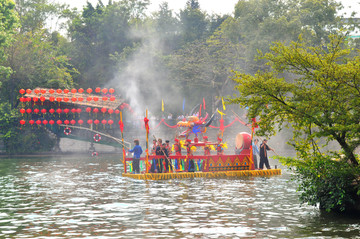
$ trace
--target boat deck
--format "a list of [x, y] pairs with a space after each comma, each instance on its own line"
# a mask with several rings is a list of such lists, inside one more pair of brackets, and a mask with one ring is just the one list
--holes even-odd
[[262, 176], [266, 176], [281, 175], [281, 169], [267, 169], [265, 170], [249, 170], [229, 171], [207, 172], [189, 172], [167, 173], [151, 173], [139, 174], [123, 173], [122, 176], [141, 180], [163, 180], [174, 179], [197, 178], [213, 178], [236, 177], [245, 177]]

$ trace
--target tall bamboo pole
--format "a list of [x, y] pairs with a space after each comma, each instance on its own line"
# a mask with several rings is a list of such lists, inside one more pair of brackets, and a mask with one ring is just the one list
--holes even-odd
[[[146, 164], [145, 162], [146, 169], [146, 173], [150, 172], [149, 171], [149, 130], [145, 124], [146, 134]], [[146, 108], [146, 119], [148, 119], [148, 111]]]
[[[124, 173], [127, 173], [126, 166], [126, 155], [124, 145], [123, 129], [122, 127], [121, 129], [121, 135], [123, 147], [122, 146], [123, 150], [123, 159], [124, 169]], [[123, 124], [122, 119], [122, 111], [120, 111], [120, 120], [121, 124]]]

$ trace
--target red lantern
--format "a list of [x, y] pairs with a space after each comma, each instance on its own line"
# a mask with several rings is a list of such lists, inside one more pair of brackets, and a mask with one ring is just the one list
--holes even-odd
[[26, 98], [22, 97], [20, 97], [19, 101], [21, 102], [25, 102], [26, 100]]
[[77, 94], [77, 91], [74, 87], [72, 90], [71, 88], [71, 93], [75, 94], [76, 92]]
[[25, 92], [25, 90], [23, 89], [21, 89], [19, 90], [20, 94], [24, 94]]
[[89, 88], [86, 90], [88, 94], [91, 94], [92, 93], [92, 89], [90, 88]]
[[36, 89], [34, 90], [35, 94], [39, 94], [40, 92], [40, 90], [38, 89]]
[[79, 125], [82, 125], [83, 124], [83, 120], [78, 120]]
[[75, 120], [71, 120], [70, 123], [70, 124], [75, 125], [76, 123], [76, 121]]
[[27, 110], [26, 108], [26, 111], [29, 115], [32, 111], [32, 109], [28, 108]]
[[40, 90], [41, 94], [45, 94], [46, 92], [46, 90], [44, 89], [42, 89]]
[[107, 101], [108, 99], [108, 97], [102, 97], [103, 102], [104, 101]]
[[60, 103], [62, 100], [62, 98], [61, 97], [57, 97], [56, 100], [56, 101]]
[[20, 109], [20, 113], [23, 114], [26, 112], [25, 109]]
[[84, 91], [83, 87], [82, 89], [81, 87], [79, 90], [78, 88], [78, 93], [81, 93], [81, 95]]
[[104, 126], [107, 122], [104, 118], [101, 122]]
[[50, 120], [49, 123], [51, 125], [53, 125], [55, 123], [54, 120]]
[[52, 115], [55, 111], [55, 110], [51, 108], [49, 111]]
[[70, 123], [69, 120], [65, 120], [64, 123], [66, 125], [68, 125]]
[[56, 91], [59, 95], [60, 93], [61, 95], [62, 91], [61, 89], [57, 89]]
[[20, 120], [20, 124], [23, 125], [27, 122], [24, 120]]
[[90, 102], [92, 99], [92, 97], [87, 97], [87, 101]]
[[58, 125], [62, 124], [62, 121], [61, 120], [57, 120], [56, 122]]
[[89, 107], [87, 107], [86, 110], [86, 112], [90, 113], [91, 112], [91, 108]]
[[29, 120], [29, 124], [32, 125], [36, 122], [33, 120]]
[[93, 99], [96, 103], [99, 99], [99, 98], [95, 96], [94, 98], [93, 96]]
[[114, 112], [113, 109], [109, 109], [108, 112], [110, 114], [112, 114]]
[[79, 102], [83, 102], [84, 98], [82, 97], [78, 97], [78, 100]]
[[40, 120], [38, 120], [35, 122], [37, 125], [41, 125], [42, 121]]
[[64, 102], [68, 102], [69, 100], [69, 98], [65, 97], [63, 98]]
[[55, 100], [55, 97], [51, 96], [50, 98], [49, 96], [49, 101], [52, 102], [56, 101]]
[[115, 114], [119, 114], [120, 112], [117, 108], [115, 111]]
[[25, 99], [27, 102], [31, 102], [31, 98], [30, 97]]
[[100, 93], [101, 89], [100, 87], [97, 87], [95, 90], [96, 93]]
[[112, 88], [110, 88], [109, 91], [109, 93], [113, 94], [115, 90]]
[[31, 99], [35, 102], [37, 102], [39, 100], [38, 97], [34, 97]]
[[102, 113], [106, 113], [107, 111], [107, 109], [103, 107], [101, 110]]
[[44, 114], [46, 114], [47, 110], [43, 108], [42, 110], [41, 108], [41, 113]]
[[74, 115], [76, 113], [76, 109], [74, 108], [72, 108], [71, 111]]
[[81, 108], [77, 108], [76, 111], [79, 115], [82, 111], [82, 109]]
[[36, 108], [32, 111], [36, 114], [40, 113], [39, 112], [39, 109]]
[[53, 89], [49, 89], [49, 93], [51, 94], [55, 93], [55, 90]]
[[45, 101], [45, 97], [43, 96], [41, 96], [40, 99], [41, 102], [44, 102]]
[[68, 89], [64, 89], [63, 91], [66, 95], [67, 93], [68, 95], [69, 91]]
[[55, 111], [60, 115], [62, 113], [62, 109], [59, 108]]
[[98, 108], [94, 108], [93, 111], [94, 113], [98, 113], [99, 111], [99, 109]]
[[73, 97], [71, 98], [72, 102], [76, 102], [77, 100], [77, 98], [75, 97]]
[[63, 112], [67, 114], [71, 111], [70, 110], [66, 108], [62, 111], [65, 111]]
[[109, 91], [108, 90], [107, 88], [103, 88], [102, 90], [103, 94], [105, 94]]
[[110, 119], [108, 122], [109, 125], [112, 125], [114, 123], [113, 120]]
[[112, 96], [110, 97], [110, 101], [115, 101], [116, 97]]
[[95, 125], [98, 125], [99, 123], [99, 119], [98, 121], [97, 119], [93, 121]]
[[87, 122], [89, 125], [93, 123], [93, 122], [90, 118]]
[[27, 89], [26, 92], [27, 94], [31, 94], [32, 90], [31, 89]]
[[48, 121], [47, 120], [43, 120], [42, 124], [43, 123], [45, 125], [49, 124], [48, 123]]

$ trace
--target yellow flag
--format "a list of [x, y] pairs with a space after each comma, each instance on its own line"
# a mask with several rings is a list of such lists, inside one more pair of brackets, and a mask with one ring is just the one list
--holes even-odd
[[162, 112], [164, 112], [164, 101], [162, 99]]
[[226, 115], [226, 114], [222, 112], [217, 109], [218, 113], [221, 115]]
[[222, 98], [222, 103], [224, 112], [226, 109], [223, 97]]

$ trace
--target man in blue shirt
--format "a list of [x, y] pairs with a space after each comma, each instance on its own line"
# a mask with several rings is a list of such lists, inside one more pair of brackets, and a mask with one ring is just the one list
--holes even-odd
[[140, 173], [139, 163], [140, 159], [140, 157], [143, 151], [140, 145], [139, 144], [139, 140], [137, 139], [134, 140], [135, 145], [133, 149], [129, 150], [130, 153], [134, 153], [133, 164], [133, 172], [136, 173]]
[[253, 156], [253, 160], [255, 168], [256, 169], [258, 169], [257, 162], [257, 153], [258, 155], [260, 154], [257, 144], [258, 143], [258, 139], [255, 139], [252, 143]]

